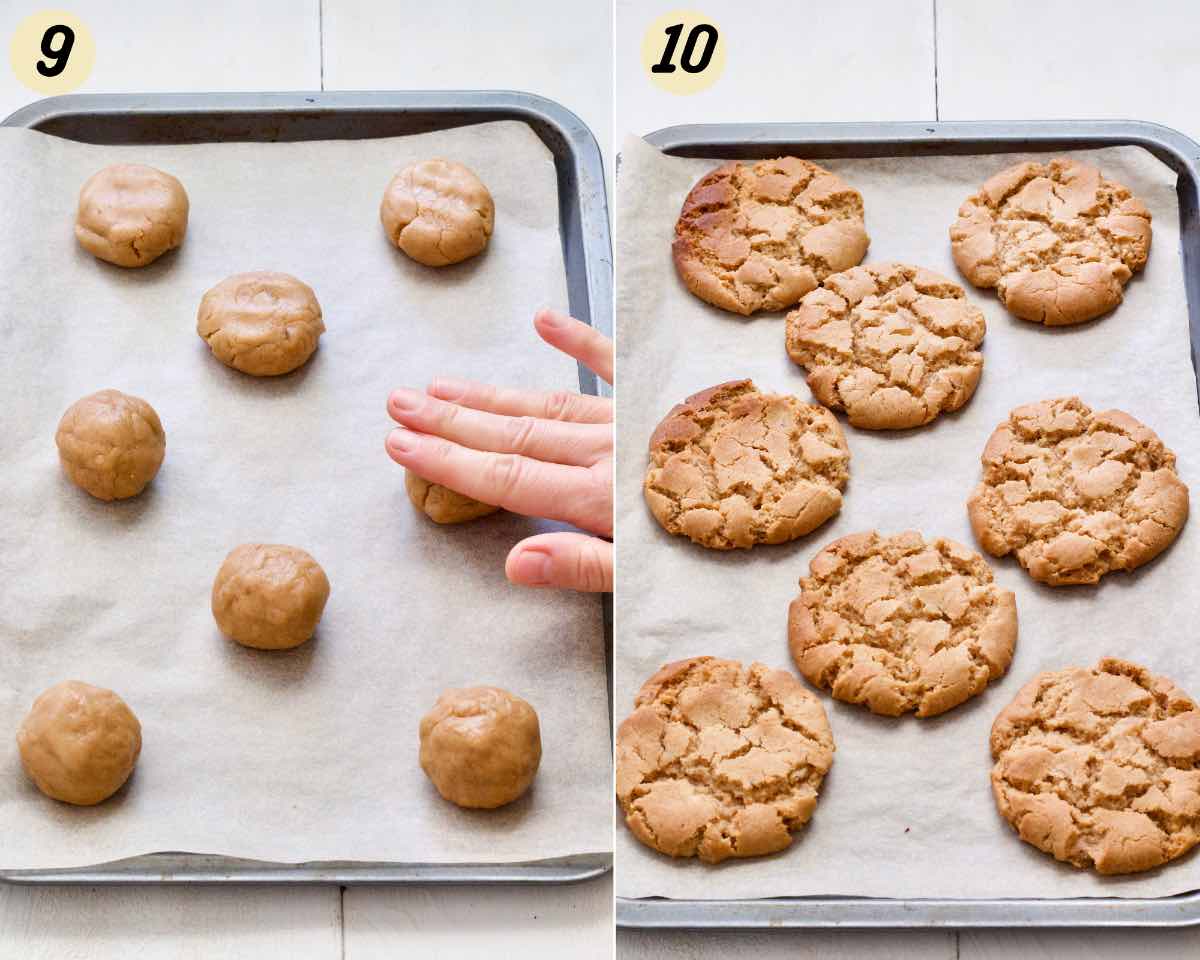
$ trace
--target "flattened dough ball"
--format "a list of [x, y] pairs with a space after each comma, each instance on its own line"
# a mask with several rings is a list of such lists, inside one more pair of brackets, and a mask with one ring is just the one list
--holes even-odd
[[406, 469], [405, 474], [406, 490], [413, 505], [437, 524], [456, 524], [470, 521], [500, 511], [500, 507], [484, 503], [440, 485], [427, 480]]
[[311, 287], [289, 274], [269, 271], [258, 271], [232, 275], [206, 292], [201, 301], [197, 319], [197, 331], [220, 361], [230, 367], [255, 376], [277, 376], [291, 372], [306, 363], [317, 348], [319, 338], [325, 330], [321, 308]]
[[420, 765], [442, 797], [462, 807], [491, 809], [510, 803], [522, 795], [532, 783], [541, 759], [540, 729], [536, 712], [528, 702], [500, 688], [485, 686], [446, 690], [420, 722]]
[[122, 699], [112, 691], [77, 681], [66, 681], [49, 688], [36, 699], [17, 735], [18, 748], [24, 770], [43, 793], [57, 800], [78, 805], [97, 805], [119, 790], [132, 773], [141, 749], [141, 729], [139, 721]]
[[307, 552], [293, 546], [251, 543], [236, 547], [227, 557], [217, 573], [212, 589], [211, 610], [222, 634], [245, 646], [261, 649], [288, 649], [302, 644], [312, 636], [321, 617], [330, 592], [330, 584], [322, 568]]
[[189, 201], [183, 186], [174, 176], [150, 166], [138, 164], [115, 164], [100, 170], [87, 180], [80, 191], [75, 229], [76, 238], [82, 247], [97, 258], [122, 267], [140, 267], [150, 264], [164, 253], [181, 245], [187, 228]]
[[84, 397], [72, 405], [61, 418], [55, 437], [62, 467], [72, 482], [93, 496], [105, 501], [130, 498], [140, 493], [157, 474], [165, 454], [165, 433], [157, 414], [147, 401], [112, 389], [105, 389]]
[[444, 266], [457, 263], [479, 254], [486, 248], [494, 228], [494, 202], [488, 189], [470, 169], [457, 162], [441, 159], [431, 159], [414, 164], [397, 173], [386, 188], [380, 207], [380, 219], [390, 240], [412, 259], [429, 266]]
[[1151, 214], [1125, 186], [1105, 178], [1098, 169], [1068, 158], [1057, 158], [1046, 163], [1022, 162], [1000, 171], [964, 202], [950, 233], [954, 261], [967, 279], [978, 287], [995, 288], [1000, 301], [1017, 317], [1050, 326], [1080, 323], [1102, 315], [1122, 302], [1124, 285], [1145, 265], [1151, 244]]

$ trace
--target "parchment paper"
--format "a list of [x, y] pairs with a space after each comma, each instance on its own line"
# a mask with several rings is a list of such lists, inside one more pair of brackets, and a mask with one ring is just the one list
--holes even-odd
[[[536, 307], [566, 304], [553, 158], [526, 125], [497, 123], [444, 132], [375, 141], [128, 147], [84, 146], [25, 131], [0, 131], [0, 304], [4, 405], [0, 553], [0, 868], [70, 867], [154, 851], [179, 850], [272, 860], [513, 861], [611, 849], [610, 755], [600, 606], [595, 597], [510, 587], [502, 570], [510, 545], [548, 525], [505, 514], [458, 527], [438, 527], [412, 509], [400, 470], [384, 453], [387, 391], [447, 374], [540, 388], [577, 388], [574, 362], [542, 344], [530, 324]], [[417, 765], [418, 721], [444, 687], [495, 683], [528, 698], [540, 715], [545, 758], [532, 791], [516, 804], [494, 812], [464, 812], [440, 799]], [[145, 742], [128, 788], [96, 808], [73, 808], [44, 798], [22, 775], [13, 737], [32, 700], [44, 688], [69, 677], [116, 689], [140, 717]], [[229, 274], [254, 269], [290, 271], [316, 289], [328, 330], [310, 363], [282, 379], [254, 379], [220, 365], [194, 330], [202, 293]], [[333, 590], [315, 640], [292, 652], [272, 653], [244, 649], [220, 636], [208, 608], [212, 580], [227, 551], [246, 540], [295, 544], [309, 550], [325, 568]], [[394, 171], [429, 155], [454, 157], [472, 167], [490, 187], [498, 209], [495, 236], [485, 255], [437, 271], [412, 262], [388, 243], [378, 220], [378, 200]], [[190, 194], [191, 218], [185, 245], [148, 268], [127, 271], [99, 262], [78, 247], [71, 231], [79, 186], [92, 171], [117, 160], [150, 163], [177, 174]], [[134, 500], [104, 505], [61, 476], [53, 438], [59, 416], [79, 396], [112, 385], [153, 403], [167, 429], [167, 458], [151, 488]]]
[[[1174, 173], [1138, 147], [1078, 154], [1131, 188], [1153, 211], [1154, 246], [1146, 270], [1127, 287], [1125, 303], [1109, 316], [1084, 326], [1050, 330], [1009, 316], [992, 293], [964, 286], [987, 316], [983, 381], [965, 409], [919, 429], [899, 433], [860, 431], [842, 421], [852, 455], [851, 476], [840, 516], [794, 544], [721, 554], [666, 534], [651, 518], [641, 495], [649, 434], [671, 405], [697, 390], [731, 378], [751, 376], [760, 387], [811, 397], [802, 373], [785, 354], [783, 313], [746, 320], [708, 306], [687, 293], [670, 263], [670, 240], [681, 202], [693, 183], [716, 162], [665, 158], [638, 139], [626, 141], [617, 185], [619, 396], [616, 718], [627, 716], [639, 685], [663, 662], [704, 653], [794, 669], [786, 645], [786, 609], [814, 553], [834, 538], [861, 530], [919, 530], [975, 546], [964, 504], [980, 475], [979, 455], [993, 428], [1021, 403], [1077, 393], [1096, 410], [1119, 406], [1145, 422], [1178, 454], [1180, 475], [1200, 493], [1200, 424], [1189, 352]], [[821, 693], [838, 749], [812, 822], [777, 856], [712, 866], [658, 856], [617, 827], [617, 893], [628, 897], [735, 898], [820, 894], [900, 897], [1159, 896], [1200, 887], [1200, 855], [1138, 877], [1106, 879], [1062, 864], [1021, 841], [997, 813], [990, 793], [988, 734], [991, 721], [1031, 676], [1044, 669], [1094, 663], [1104, 654], [1127, 658], [1171, 677], [1200, 698], [1200, 667], [1194, 631], [1200, 532], [1193, 521], [1166, 554], [1134, 574], [1111, 574], [1096, 587], [1047, 588], [1034, 583], [1012, 559], [992, 560], [999, 583], [1016, 591], [1021, 633], [1009, 674], [977, 697], [934, 720], [880, 718]], [[827, 164], [863, 193], [871, 243], [866, 262], [896, 259], [923, 265], [957, 279], [947, 235], [959, 204], [991, 174], [1024, 157], [1008, 156], [841, 160]]]

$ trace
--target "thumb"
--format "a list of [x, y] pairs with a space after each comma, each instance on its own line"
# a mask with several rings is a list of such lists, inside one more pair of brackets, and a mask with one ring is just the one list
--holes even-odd
[[506, 575], [511, 582], [524, 586], [561, 588], [590, 592], [610, 592], [613, 584], [613, 545], [608, 541], [578, 533], [563, 532], [538, 535], [519, 542], [509, 553], [506, 563]]

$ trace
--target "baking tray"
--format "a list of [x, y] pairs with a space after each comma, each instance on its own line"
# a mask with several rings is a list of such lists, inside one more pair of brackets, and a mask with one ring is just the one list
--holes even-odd
[[[552, 152], [557, 173], [560, 231], [570, 314], [612, 336], [612, 255], [602, 156], [594, 137], [583, 121], [557, 102], [532, 94], [507, 91], [424, 91], [68, 95], [48, 98], [16, 110], [0, 126], [28, 128], [67, 139], [92, 144], [158, 144], [369, 139], [403, 136], [500, 120], [525, 122]], [[584, 881], [612, 870], [611, 852], [506, 864], [320, 862], [283, 864], [183, 852], [160, 852], [87, 867], [56, 870], [0, 870], [0, 881], [19, 884], [258, 883], [507, 883], [544, 884]], [[605, 646], [611, 720], [612, 660], [612, 597], [604, 595]], [[611, 388], [580, 363], [577, 376], [582, 393], [611, 396]]]
[[[910, 157], [1040, 151], [1066, 151], [1128, 145], [1141, 146], [1178, 173], [1180, 227], [1193, 371], [1200, 351], [1200, 144], [1172, 129], [1145, 121], [1119, 121], [812, 123], [682, 125], [655, 131], [644, 139], [669, 155], [699, 158], [768, 158], [787, 154], [816, 160], [869, 157]], [[1169, 897], [1145, 898], [906, 899], [827, 896], [733, 900], [616, 899], [616, 925], [633, 928], [753, 929], [758, 928], [978, 928], [1001, 927], [1168, 927], [1200, 924], [1200, 890]], [[1198, 381], [1197, 409], [1200, 413], [1200, 377]]]

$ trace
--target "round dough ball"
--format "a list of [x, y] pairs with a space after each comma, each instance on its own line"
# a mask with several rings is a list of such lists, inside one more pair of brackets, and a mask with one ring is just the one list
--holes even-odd
[[97, 258], [122, 267], [139, 267], [148, 265], [165, 253], [180, 246], [186, 233], [189, 211], [189, 199], [180, 181], [173, 176], [150, 166], [138, 164], [116, 164], [103, 168], [86, 181], [80, 192], [75, 230], [76, 238], [82, 247]]
[[216, 623], [223, 634], [245, 646], [261, 649], [286, 649], [300, 645], [312, 636], [321, 617], [330, 592], [329, 582], [323, 570], [310, 554], [296, 547], [270, 544], [245, 544], [233, 549], [220, 568], [213, 585], [211, 604]]
[[380, 218], [390, 240], [412, 259], [429, 266], [444, 266], [460, 262], [481, 253], [486, 247], [494, 227], [494, 203], [487, 188], [470, 169], [453, 161], [434, 159], [413, 164], [396, 174], [385, 191], [380, 208]]
[[112, 691], [77, 681], [66, 681], [49, 688], [36, 699], [17, 735], [18, 748], [24, 770], [43, 793], [57, 800], [78, 805], [93, 805], [103, 801], [120, 789], [133, 771], [141, 749], [141, 727], [136, 717], [123, 700]]
[[275, 376], [288, 373], [303, 365], [317, 348], [319, 337], [325, 331], [321, 308], [311, 287], [289, 274], [269, 271], [258, 271], [232, 275], [206, 292], [201, 301], [197, 319], [197, 331], [220, 361], [230, 367], [255, 376]]
[[78, 486], [93, 496], [105, 501], [130, 498], [140, 493], [157, 474], [165, 454], [165, 433], [156, 411], [145, 400], [107, 388], [80, 399], [65, 412], [57, 428], [56, 439], [61, 464], [68, 477]]
[[443, 798], [463, 807], [491, 809], [512, 802], [528, 789], [537, 771], [541, 756], [540, 730], [536, 712], [527, 701], [495, 686], [448, 689], [440, 695], [434, 708], [422, 718], [420, 725], [420, 765]]
[[426, 480], [406, 469], [405, 485], [410, 499], [415, 507], [435, 522], [441, 524], [456, 524], [470, 521], [500, 511], [500, 507], [484, 503], [440, 485]]

